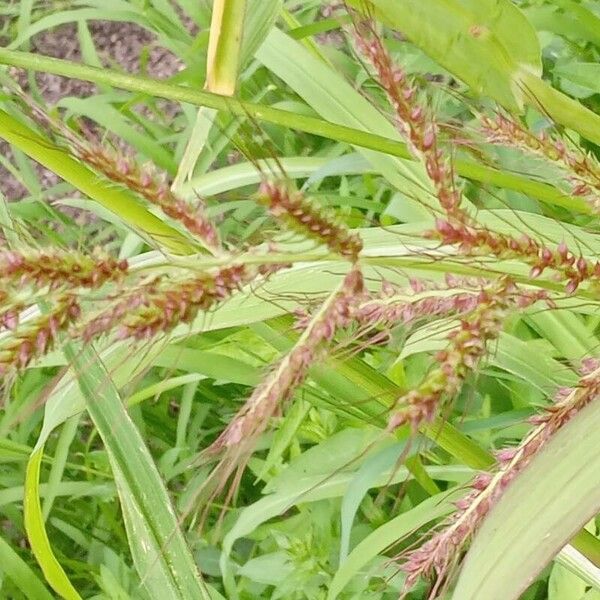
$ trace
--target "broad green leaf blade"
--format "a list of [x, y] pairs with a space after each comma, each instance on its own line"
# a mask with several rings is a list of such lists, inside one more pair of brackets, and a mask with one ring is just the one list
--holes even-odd
[[[576, 101], [553, 88], [541, 78], [541, 54], [536, 32], [523, 13], [509, 0], [400, 0], [369, 0], [375, 9], [375, 15], [386, 24], [400, 31], [439, 63], [470, 86], [476, 93], [489, 96], [510, 110], [520, 110], [525, 103], [535, 107], [555, 121], [580, 133], [595, 143], [600, 143], [600, 117]], [[350, 0], [350, 4], [361, 7], [363, 0]]]
[[69, 580], [65, 572], [53, 553], [45, 526], [40, 500], [39, 481], [41, 461], [43, 456], [43, 445], [33, 452], [29, 460], [27, 467], [25, 484], [24, 515], [25, 528], [32, 551], [42, 570], [47, 581], [60, 596], [66, 600], [81, 600], [81, 598]]
[[582, 410], [555, 435], [517, 478], [510, 485], [494, 507], [478, 532], [467, 555], [453, 594], [452, 600], [516, 600], [541, 571], [577, 531], [600, 510], [600, 454], [598, 450], [598, 432], [600, 428], [600, 404], [597, 400]]
[[[439, 63], [466, 83], [477, 93], [490, 96], [508, 108], [517, 109], [522, 106], [523, 93], [516, 84], [522, 70], [540, 76], [542, 71], [541, 54], [536, 32], [521, 11], [509, 0], [419, 0], [369, 0], [374, 9], [375, 16], [388, 25], [400, 31]], [[352, 0], [351, 4], [360, 8], [362, 0]]]
[[64, 351], [77, 372], [78, 381], [86, 400], [87, 409], [105, 445], [113, 471], [120, 499], [133, 560], [141, 580], [149, 595], [158, 600], [171, 599], [184, 600], [195, 598], [209, 599], [210, 595], [200, 579], [196, 566], [181, 531], [166, 490], [150, 454], [139, 432], [125, 409], [117, 390], [95, 351], [89, 346], [77, 352], [71, 344], [67, 344]]
[[582, 87], [587, 88], [593, 93], [600, 93], [600, 64], [596, 63], [578, 63], [573, 62], [555, 67], [552, 73], [556, 76], [564, 78]]
[[[45, 403], [44, 420], [34, 450], [40, 448], [46, 441], [53, 430], [69, 418], [84, 410], [86, 405], [84, 395], [78, 384], [76, 376], [71, 368], [60, 379]], [[161, 351], [161, 347], [156, 345], [149, 349], [142, 358], [131, 354], [131, 346], [127, 344], [115, 344], [105, 349], [102, 353], [102, 361], [111, 374], [113, 384], [119, 387], [124, 385], [147, 368]]]

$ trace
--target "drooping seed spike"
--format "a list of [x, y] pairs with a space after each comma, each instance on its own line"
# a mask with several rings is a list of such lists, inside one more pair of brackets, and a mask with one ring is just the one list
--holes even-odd
[[[435, 581], [432, 591], [438, 589], [447, 577], [452, 566], [460, 559], [472, 536], [479, 528], [493, 507], [511, 484], [554, 435], [582, 409], [600, 396], [600, 369], [597, 362], [581, 377], [578, 386], [559, 390], [555, 404], [544, 414], [533, 420], [533, 428], [517, 447], [501, 450], [496, 455], [498, 462], [490, 473], [480, 473], [471, 482], [471, 491], [456, 503], [457, 511], [448, 519], [445, 527], [435, 533], [426, 543], [399, 556], [401, 568], [406, 574], [406, 590], [410, 589], [421, 577], [432, 577]], [[433, 600], [436, 594], [428, 596]]]
[[458, 394], [468, 374], [472, 372], [485, 355], [488, 343], [497, 338], [501, 331], [503, 321], [508, 310], [518, 305], [525, 307], [545, 298], [545, 292], [531, 292], [517, 288], [510, 278], [505, 277], [482, 288], [477, 296], [468, 300], [473, 309], [460, 317], [459, 326], [448, 335], [448, 346], [436, 355], [436, 367], [428, 374], [417, 388], [399, 398], [388, 424], [388, 429], [392, 430], [404, 424], [409, 424], [414, 431], [423, 423], [430, 421], [435, 415], [444, 399], [453, 398]]
[[339, 328], [347, 326], [352, 320], [352, 307], [361, 299], [364, 288], [362, 272], [355, 265], [336, 289], [329, 296], [309, 320], [301, 336], [293, 347], [266, 376], [214, 443], [205, 452], [210, 455], [224, 452], [224, 456], [216, 470], [211, 475], [212, 479], [218, 478], [215, 495], [221, 492], [234, 471], [244, 467], [258, 436], [268, 428], [271, 419], [284, 403], [290, 400], [295, 390], [306, 379], [309, 369], [321, 356]]
[[70, 250], [48, 249], [39, 250], [25, 249], [21, 251], [11, 250], [0, 251], [0, 282], [23, 282], [32, 283], [39, 286], [48, 286], [55, 288], [60, 286], [93, 288], [101, 285], [108, 281], [120, 281], [128, 270], [128, 261], [115, 259], [101, 252], [97, 251], [90, 255]]
[[334, 213], [321, 207], [315, 202], [296, 190], [292, 190], [287, 184], [268, 181], [263, 181], [260, 186], [257, 198], [260, 203], [266, 205], [273, 216], [281, 220], [286, 226], [307, 236], [327, 246], [330, 250], [355, 262], [363, 246], [361, 238], [358, 234], [351, 231], [337, 219]]
[[112, 301], [109, 306], [85, 321], [75, 335], [88, 341], [116, 330], [117, 339], [133, 338], [139, 340], [148, 339], [161, 333], [168, 332], [180, 323], [191, 323], [200, 311], [207, 311], [230, 296], [241, 287], [257, 278], [261, 274], [266, 275], [276, 270], [276, 265], [272, 265], [266, 270], [255, 267], [233, 264], [228, 266], [211, 270], [198, 274], [181, 273], [172, 277], [163, 276], [141, 284], [123, 293]]
[[60, 332], [65, 330], [76, 322], [80, 315], [80, 305], [73, 294], [63, 294], [49, 308], [34, 318], [18, 323], [8, 336], [1, 336], [0, 341], [0, 374], [5, 374], [9, 372], [24, 369], [36, 358], [42, 356], [53, 347]]
[[600, 162], [592, 156], [572, 147], [567, 147], [565, 140], [551, 136], [544, 132], [537, 134], [530, 131], [513, 118], [506, 115], [500, 115], [494, 119], [484, 117], [481, 121], [481, 127], [487, 142], [498, 145], [511, 146], [531, 155], [544, 158], [555, 164], [561, 169], [571, 186], [571, 191], [573, 195], [586, 197], [591, 208], [598, 214], [595, 199], [600, 192]]

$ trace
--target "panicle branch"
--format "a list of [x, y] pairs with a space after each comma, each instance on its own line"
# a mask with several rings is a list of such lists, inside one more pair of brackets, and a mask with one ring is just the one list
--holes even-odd
[[344, 279], [340, 286], [328, 297], [314, 316], [294, 346], [256, 388], [243, 406], [221, 434], [207, 450], [208, 455], [226, 451], [220, 464], [211, 475], [211, 480], [218, 479], [215, 495], [222, 490], [232, 473], [243, 468], [258, 436], [269, 426], [270, 420], [283, 403], [291, 398], [295, 390], [305, 379], [312, 364], [320, 357], [327, 343], [331, 342], [337, 329], [347, 326], [352, 319], [352, 306], [361, 297], [363, 290], [363, 275], [356, 265]]
[[600, 278], [600, 261], [593, 262], [581, 256], [577, 257], [562, 241], [554, 250], [536, 241], [526, 234], [517, 239], [511, 236], [495, 232], [458, 221], [451, 221], [443, 219], [436, 219], [436, 230], [427, 233], [427, 237], [439, 239], [443, 244], [456, 245], [461, 252], [469, 256], [490, 254], [498, 258], [523, 260], [531, 266], [530, 277], [536, 278], [549, 268], [554, 270], [567, 280], [565, 291], [570, 294], [576, 291], [579, 285], [586, 280], [591, 280], [597, 283]]
[[117, 339], [132, 338], [140, 340], [150, 338], [161, 332], [167, 332], [180, 323], [190, 323], [200, 311], [206, 311], [229, 296], [243, 285], [253, 280], [261, 273], [261, 269], [240, 265], [231, 265], [192, 276], [158, 278], [140, 285], [128, 291], [125, 297], [120, 296], [105, 309], [84, 323], [77, 335], [88, 341], [115, 330]]
[[586, 154], [578, 149], [569, 148], [563, 140], [552, 138], [543, 132], [537, 135], [528, 130], [512, 117], [504, 115], [499, 115], [494, 119], [486, 117], [482, 117], [482, 129], [487, 142], [498, 145], [510, 146], [532, 155], [544, 158], [558, 165], [566, 175], [571, 185], [571, 194], [588, 198], [594, 211], [600, 211], [600, 163], [591, 155]]
[[219, 253], [221, 246], [217, 228], [204, 213], [204, 207], [199, 201], [196, 206], [190, 204], [171, 190], [164, 175], [157, 175], [154, 168], [141, 166], [134, 160], [113, 150], [109, 150], [93, 139], [90, 133], [87, 139], [80, 137], [66, 125], [52, 117], [30, 97], [15, 85], [13, 90], [23, 101], [30, 111], [32, 116], [38, 123], [63, 137], [74, 155], [112, 181], [120, 184], [136, 193], [161, 209], [163, 213], [182, 224], [208, 250], [214, 254]]
[[443, 152], [438, 146], [438, 126], [433, 116], [417, 99], [417, 86], [410, 82], [404, 70], [395, 64], [383, 42], [371, 22], [367, 21], [356, 25], [355, 29], [358, 48], [369, 61], [375, 70], [378, 82], [385, 92], [396, 116], [396, 125], [407, 141], [410, 149], [414, 156], [422, 161], [425, 166], [428, 175], [434, 186], [437, 198], [446, 213], [462, 217], [459, 207], [461, 196], [451, 164], [444, 156]]
[[319, 206], [313, 201], [297, 190], [291, 190], [288, 184], [264, 181], [259, 188], [258, 201], [267, 206], [273, 216], [283, 221], [288, 227], [299, 232], [328, 246], [330, 250], [350, 259], [356, 261], [363, 246], [360, 236], [352, 232], [336, 218], [334, 213]]
[[5, 376], [9, 371], [23, 369], [35, 358], [43, 355], [52, 348], [59, 332], [64, 330], [80, 316], [80, 307], [74, 295], [70, 294], [65, 294], [57, 298], [52, 307], [30, 320], [17, 324], [8, 335], [0, 336], [0, 376]]
[[443, 315], [462, 314], [473, 310], [479, 301], [482, 286], [489, 283], [482, 280], [473, 281], [447, 276], [445, 286], [441, 286], [415, 279], [411, 280], [409, 290], [386, 289], [380, 297], [367, 299], [357, 307], [354, 313], [355, 320], [362, 325], [371, 325], [380, 324], [386, 326], [392, 326], [399, 323], [406, 324], [413, 322], [417, 319]]
[[91, 255], [69, 250], [49, 249], [39, 250], [27, 248], [21, 251], [9, 250], [0, 251], [0, 280], [4, 285], [30, 283], [40, 286], [48, 286], [52, 289], [64, 286], [95, 288], [109, 281], [116, 281], [121, 280], [128, 270], [128, 264], [126, 260], [115, 259], [97, 250]]
[[600, 396], [600, 361], [592, 359], [585, 362], [582, 372], [582, 376], [577, 387], [560, 390], [555, 402], [545, 412], [535, 416], [530, 420], [535, 426], [517, 447], [503, 450], [496, 454], [497, 462], [495, 472], [482, 472], [472, 480], [470, 493], [456, 503], [457, 511], [448, 522], [446, 527], [438, 532], [420, 548], [413, 550], [402, 556], [403, 564], [402, 568], [407, 574], [406, 585], [407, 589], [413, 586], [420, 577], [435, 577], [436, 581], [429, 597], [432, 600], [449, 574], [449, 570], [459, 559], [472, 535], [479, 527], [491, 509], [517, 475], [530, 463], [532, 459], [555, 434], [584, 407]]
[[83, 161], [97, 170], [109, 179], [122, 185], [135, 192], [152, 204], [156, 205], [168, 216], [179, 222], [204, 245], [206, 249], [217, 254], [221, 248], [218, 232], [215, 225], [205, 216], [203, 207], [198, 201], [197, 206], [193, 206], [173, 192], [170, 188], [164, 176], [160, 177], [155, 174], [153, 168], [141, 166], [130, 158], [107, 150], [98, 143], [84, 143], [79, 139], [71, 144], [76, 155]]
[[392, 430], [404, 424], [409, 424], [414, 431], [423, 423], [431, 420], [444, 399], [456, 396], [469, 373], [475, 369], [486, 353], [488, 343], [498, 337], [508, 310], [515, 307], [524, 308], [547, 296], [543, 291], [528, 291], [519, 289], [507, 276], [481, 289], [476, 297], [473, 309], [459, 319], [459, 326], [448, 335], [449, 344], [446, 349], [438, 352], [435, 357], [438, 366], [429, 373], [418, 387], [399, 398], [388, 424], [388, 429]]

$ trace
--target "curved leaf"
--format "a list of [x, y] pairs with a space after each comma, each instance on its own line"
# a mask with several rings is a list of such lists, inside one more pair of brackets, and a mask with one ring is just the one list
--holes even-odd
[[[535, 30], [521, 11], [508, 0], [418, 0], [369, 0], [377, 17], [390, 26], [400, 31], [439, 63], [466, 83], [477, 93], [490, 96], [508, 108], [517, 109], [523, 106], [523, 93], [516, 83], [522, 70], [540, 76], [542, 71], [541, 52]], [[361, 1], [355, 0], [351, 4], [360, 6]]]
[[97, 354], [89, 346], [77, 353], [71, 344], [66, 344], [65, 351], [77, 374], [78, 383], [86, 400], [86, 407], [102, 439], [110, 460], [119, 496], [133, 560], [143, 584], [151, 598], [181, 600], [192, 598], [210, 599], [209, 593], [201, 581], [194, 561], [184, 538], [166, 490], [146, 445], [126, 410], [115, 386]]
[[66, 600], [81, 600], [81, 598], [69, 580], [63, 569], [53, 553], [45, 527], [40, 501], [39, 486], [40, 467], [43, 454], [43, 445], [33, 452], [27, 466], [25, 486], [24, 511], [25, 528], [32, 551], [38, 562], [47, 581], [58, 594]]
[[600, 510], [600, 454], [598, 450], [598, 432], [600, 428], [600, 404], [597, 400], [582, 410], [553, 437], [510, 485], [495, 505], [475, 537], [459, 576], [452, 600], [516, 600], [573, 535]]

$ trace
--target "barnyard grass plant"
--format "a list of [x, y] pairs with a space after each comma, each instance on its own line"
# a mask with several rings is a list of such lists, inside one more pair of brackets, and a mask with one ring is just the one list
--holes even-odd
[[[580, 600], [599, 592], [600, 453], [585, 432], [598, 419], [600, 271], [598, 229], [600, 120], [591, 84], [563, 75], [596, 59], [600, 46], [582, 27], [552, 33], [563, 60], [541, 62], [539, 10], [562, 15], [552, 3], [481, 0], [481, 4], [360, 1], [332, 7], [257, 0], [231, 13], [241, 22], [220, 27], [209, 11], [182, 1], [177, 12], [157, 1], [144, 8], [132, 1], [123, 17], [147, 29], [186, 66], [164, 82], [28, 52], [32, 35], [74, 19], [84, 62], [101, 65], [88, 22], [102, 17], [102, 8], [4, 11], [16, 34], [0, 55], [4, 66], [0, 134], [12, 148], [1, 164], [24, 184], [23, 199], [8, 202], [0, 195], [0, 383], [5, 403], [0, 418], [2, 540], [2, 597], [93, 597], [154, 598], [309, 598], [567, 600], [566, 585], [581, 591]], [[17, 69], [92, 81], [98, 88], [89, 98], [65, 98], [49, 107], [30, 76], [28, 85]], [[203, 91], [197, 73], [214, 73], [217, 65], [239, 65], [236, 96]], [[46, 189], [30, 159], [64, 180]], [[535, 496], [546, 477], [562, 483], [551, 498]], [[497, 554], [492, 535], [501, 530], [511, 551]], [[487, 549], [476, 569], [470, 546]], [[572, 3], [590, 19], [600, 22], [588, 5]], [[217, 39], [244, 30], [242, 43]], [[498, 522], [508, 503], [512, 522]]]

